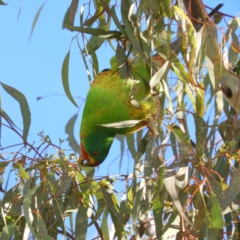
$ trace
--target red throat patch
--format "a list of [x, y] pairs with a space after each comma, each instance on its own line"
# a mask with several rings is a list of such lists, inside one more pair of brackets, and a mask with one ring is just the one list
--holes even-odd
[[86, 160], [90, 161], [90, 160], [86, 151], [85, 150], [84, 145], [83, 147], [82, 143], [80, 143], [81, 149], [81, 154], [85, 159]]

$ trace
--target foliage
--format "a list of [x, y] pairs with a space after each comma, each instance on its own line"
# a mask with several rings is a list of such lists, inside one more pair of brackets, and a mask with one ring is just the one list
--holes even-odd
[[[131, 58], [142, 57], [152, 70], [153, 75], [150, 84], [158, 109], [158, 114], [151, 121], [151, 132], [139, 132], [134, 136], [118, 137], [123, 147], [126, 142], [134, 160], [134, 166], [131, 173], [114, 177], [98, 177], [94, 175], [94, 169], [78, 166], [76, 154], [68, 156], [61, 149], [61, 139], [59, 145], [53, 144], [49, 136], [45, 136], [43, 132], [39, 133], [42, 143], [38, 146], [27, 141], [30, 114], [24, 95], [16, 90], [2, 83], [2, 87], [20, 103], [24, 125], [23, 135], [17, 128], [5, 112], [1, 109], [2, 125], [22, 137], [23, 143], [17, 152], [9, 154], [13, 159], [8, 161], [4, 148], [1, 157], [0, 167], [2, 175], [10, 164], [12, 174], [17, 178], [16, 185], [9, 190], [7, 180], [2, 178], [1, 190], [5, 195], [0, 201], [1, 216], [0, 226], [2, 239], [24, 239], [30, 235], [38, 239], [56, 239], [59, 233], [69, 239], [86, 239], [87, 230], [94, 227], [98, 239], [139, 239], [145, 234], [151, 239], [163, 239], [176, 234], [177, 238], [192, 239], [196, 238], [221, 239], [226, 236], [239, 239], [239, 225], [238, 220], [240, 180], [239, 155], [239, 121], [234, 110], [224, 99], [219, 85], [223, 79], [232, 75], [231, 69], [224, 63], [227, 59], [230, 66], [235, 67], [239, 52], [239, 40], [237, 36], [240, 20], [236, 17], [229, 23], [227, 32], [219, 39], [216, 34], [217, 26], [206, 18], [205, 8], [201, 1], [180, 1], [174, 6], [170, 1], [150, 0], [135, 1], [127, 0], [116, 3], [105, 0], [94, 0], [94, 13], [91, 2], [81, 6], [76, 26], [72, 24], [79, 1], [73, 0], [64, 18], [63, 27], [78, 33], [73, 41], [77, 41], [87, 70], [93, 69], [93, 77], [99, 72], [98, 59], [96, 52], [106, 41], [115, 50], [117, 41]], [[63, 85], [67, 96], [71, 102], [76, 105], [70, 91], [68, 74], [70, 50], [64, 59], [62, 70]], [[69, 143], [75, 152], [79, 152], [79, 145], [73, 134], [76, 118], [75, 114], [66, 125], [66, 131], [69, 135]], [[153, 65], [151, 58], [154, 54], [162, 57], [164, 64], [160, 68]], [[116, 182], [126, 182], [124, 194], [115, 189]], [[42, 9], [42, 5], [35, 18], [31, 34]], [[47, 155], [52, 147], [57, 154]], [[222, 45], [228, 50], [228, 54], [224, 53]], [[199, 29], [197, 19], [203, 27]], [[81, 43], [80, 37], [88, 42]], [[90, 57], [92, 66], [88, 66]], [[133, 141], [137, 141], [137, 150]], [[120, 149], [122, 156], [125, 149]], [[113, 225], [110, 232], [109, 223]]]

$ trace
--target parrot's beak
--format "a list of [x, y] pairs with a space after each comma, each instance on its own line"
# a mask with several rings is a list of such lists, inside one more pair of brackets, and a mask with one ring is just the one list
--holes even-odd
[[89, 167], [94, 167], [94, 165], [90, 163], [92, 162], [89, 161], [81, 154], [79, 157], [78, 161], [80, 165], [86, 167], [84, 166]]
[[87, 159], [85, 158], [87, 157], [85, 157], [81, 154], [78, 159], [78, 162], [81, 166], [86, 167], [94, 167], [98, 166], [97, 162], [95, 160], [94, 162], [94, 158], [92, 161]]

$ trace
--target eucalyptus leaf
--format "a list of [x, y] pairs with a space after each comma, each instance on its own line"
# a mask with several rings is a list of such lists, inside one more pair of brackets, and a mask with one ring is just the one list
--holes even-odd
[[69, 76], [68, 78], [69, 74], [68, 72], [69, 70], [69, 64], [70, 52], [68, 52], [65, 57], [64, 62], [63, 60], [62, 71], [62, 82], [64, 89], [65, 92], [70, 101], [77, 107], [78, 107], [78, 106], [75, 101], [73, 97], [72, 96], [69, 85]]
[[1, 84], [4, 90], [15, 99], [19, 103], [21, 111], [23, 122], [23, 137], [24, 141], [27, 141], [27, 139], [31, 123], [31, 114], [28, 103], [25, 96], [18, 90], [5, 84], [1, 82]]
[[65, 132], [68, 136], [67, 139], [69, 143], [69, 145], [75, 152], [79, 153], [80, 151], [79, 144], [75, 138], [74, 135], [74, 128], [77, 118], [78, 114], [75, 114], [75, 115], [71, 117], [65, 127]]

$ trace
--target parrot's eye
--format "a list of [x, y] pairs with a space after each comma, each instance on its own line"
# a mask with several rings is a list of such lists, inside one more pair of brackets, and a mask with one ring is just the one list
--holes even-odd
[[96, 151], [95, 151], [91, 154], [95, 157], [97, 157], [98, 156], [98, 152]]

